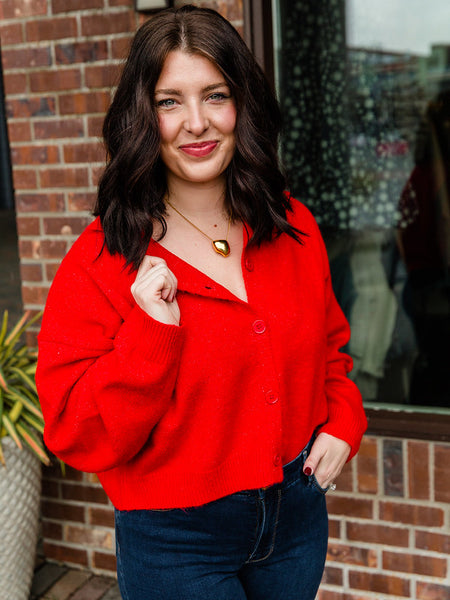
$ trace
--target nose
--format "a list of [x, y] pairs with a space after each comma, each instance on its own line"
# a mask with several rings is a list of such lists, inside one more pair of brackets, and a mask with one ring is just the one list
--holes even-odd
[[185, 122], [185, 126], [186, 130], [195, 135], [200, 136], [203, 132], [207, 130], [209, 126], [209, 121], [207, 115], [207, 109], [200, 103], [192, 103], [188, 108]]

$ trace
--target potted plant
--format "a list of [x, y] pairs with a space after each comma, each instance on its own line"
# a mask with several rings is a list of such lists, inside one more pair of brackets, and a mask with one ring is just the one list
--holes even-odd
[[2, 592], [6, 592], [8, 598], [28, 600], [32, 581], [38, 536], [41, 483], [41, 463], [48, 465], [50, 461], [42, 443], [41, 436], [44, 424], [34, 378], [36, 369], [37, 351], [27, 345], [23, 338], [27, 329], [41, 317], [40, 313], [31, 318], [28, 312], [8, 331], [8, 312], [4, 311], [0, 329], [0, 532], [0, 579]]

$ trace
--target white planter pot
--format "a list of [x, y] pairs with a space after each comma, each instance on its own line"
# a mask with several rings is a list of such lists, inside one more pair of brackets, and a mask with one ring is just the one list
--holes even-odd
[[0, 600], [29, 600], [35, 562], [38, 536], [41, 489], [41, 463], [28, 449], [19, 450], [10, 438], [1, 438], [6, 467], [0, 466]]

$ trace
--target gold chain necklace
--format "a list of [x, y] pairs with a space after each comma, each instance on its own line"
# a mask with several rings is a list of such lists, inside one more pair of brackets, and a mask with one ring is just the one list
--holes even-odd
[[177, 213], [188, 223], [197, 230], [203, 235], [211, 241], [214, 251], [224, 257], [228, 257], [230, 254], [230, 247], [228, 242], [228, 238], [231, 222], [231, 214], [228, 221], [227, 235], [225, 239], [221, 239], [215, 240], [203, 231], [189, 219], [184, 215], [167, 199], [167, 202], [172, 209]]

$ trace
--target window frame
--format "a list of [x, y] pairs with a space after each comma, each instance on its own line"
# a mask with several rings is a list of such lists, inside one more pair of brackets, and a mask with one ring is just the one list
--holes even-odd
[[0, 209], [5, 209], [12, 210], [14, 207], [14, 200], [11, 162], [8, 131], [6, 119], [5, 94], [3, 80], [3, 74], [1, 50], [0, 45]]
[[[368, 434], [445, 442], [450, 442], [450, 414], [439, 413], [440, 407], [429, 407], [426, 411], [413, 408], [407, 405], [393, 405], [388, 409], [384, 403], [380, 408], [365, 406], [366, 413], [368, 418]], [[274, 89], [275, 89], [275, 66], [273, 24], [272, 0], [245, 0], [244, 5], [244, 33], [245, 41], [256, 57]]]

